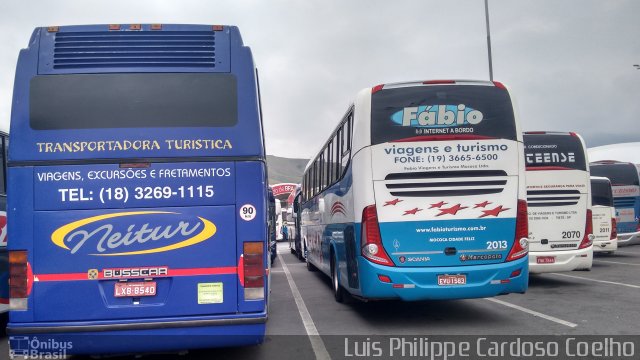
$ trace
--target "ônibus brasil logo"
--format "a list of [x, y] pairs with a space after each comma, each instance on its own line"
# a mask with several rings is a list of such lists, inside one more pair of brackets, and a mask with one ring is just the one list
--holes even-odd
[[[60, 227], [52, 233], [51, 239], [54, 244], [75, 254], [77, 253], [98, 256], [117, 256], [149, 254], [170, 251], [194, 245], [211, 238], [217, 231], [215, 224], [202, 217], [171, 212], [161, 211], [133, 211], [99, 215], [78, 220]], [[136, 221], [131, 221], [133, 217]]]
[[395, 123], [402, 126], [419, 127], [447, 127], [467, 125], [475, 125], [480, 123], [484, 117], [483, 113], [477, 110], [468, 107], [464, 104], [456, 105], [426, 105], [411, 107], [406, 107], [401, 110], [396, 112], [391, 116], [391, 120]]

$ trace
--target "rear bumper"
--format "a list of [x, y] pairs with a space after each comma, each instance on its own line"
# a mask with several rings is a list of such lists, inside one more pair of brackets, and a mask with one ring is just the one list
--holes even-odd
[[[560, 272], [578, 270], [589, 269], [592, 267], [593, 255], [593, 246], [583, 249], [574, 250], [554, 251], [532, 252], [529, 253], [529, 269], [530, 273], [537, 273]], [[550, 256], [556, 257], [554, 263], [537, 264], [538, 257], [548, 257]]]
[[236, 346], [263, 343], [266, 326], [267, 314], [257, 314], [250, 317], [212, 317], [168, 319], [161, 319], [151, 322], [130, 321], [124, 322], [105, 321], [52, 323], [8, 323], [7, 332], [10, 336], [10, 347], [12, 351], [24, 350], [25, 343], [29, 351], [39, 350], [43, 353], [51, 353], [50, 349], [32, 349], [30, 340], [37, 339], [38, 343], [59, 344], [72, 344], [64, 349], [66, 354], [92, 354], [90, 355], [182, 351], [190, 349]]
[[607, 240], [599, 240], [601, 241], [595, 240], [593, 243], [593, 249], [594, 253], [603, 252], [611, 252], [617, 250], [618, 246], [618, 239], [616, 238], [617, 239]]
[[[524, 293], [528, 287], [528, 275], [527, 256], [523, 258], [510, 262], [486, 265], [477, 265], [450, 267], [390, 267], [378, 265], [370, 262], [361, 257], [358, 258], [360, 274], [360, 292], [356, 294], [367, 299], [401, 299], [407, 301], [447, 299], [482, 298], [511, 293]], [[437, 277], [444, 274], [466, 274], [467, 285], [439, 286]], [[387, 275], [393, 283], [384, 283], [378, 279], [378, 275]], [[512, 273], [520, 269], [520, 275], [511, 277]]]
[[640, 232], [635, 232], [631, 233], [618, 233], [618, 245], [621, 246], [626, 246], [631, 245], [640, 244]]

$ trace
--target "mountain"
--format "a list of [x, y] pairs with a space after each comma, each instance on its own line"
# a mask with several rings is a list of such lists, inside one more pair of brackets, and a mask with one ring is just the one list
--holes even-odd
[[309, 160], [307, 159], [300, 159], [279, 157], [271, 155], [267, 155], [267, 163], [269, 179], [269, 184], [286, 183], [300, 183], [305, 168]]

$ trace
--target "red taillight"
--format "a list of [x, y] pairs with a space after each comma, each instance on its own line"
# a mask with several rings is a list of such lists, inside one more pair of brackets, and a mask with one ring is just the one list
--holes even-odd
[[506, 86], [502, 83], [497, 81], [493, 81], [493, 83], [496, 87], [501, 89], [506, 90]]
[[582, 242], [580, 244], [579, 249], [582, 249], [587, 248], [593, 244], [593, 229], [592, 212], [589, 208], [589, 210], [587, 210], [586, 221], [585, 231]]
[[28, 257], [26, 251], [9, 251], [9, 284], [10, 306], [11, 310], [26, 310], [27, 300], [29, 293], [29, 278]]
[[381, 238], [377, 215], [377, 211], [375, 205], [370, 205], [364, 208], [362, 216], [361, 245], [361, 252], [364, 257], [377, 264], [388, 266], [394, 266], [394, 264], [389, 257], [384, 249]]
[[615, 218], [612, 218], [611, 221], [611, 233], [610, 240], [613, 240], [617, 238], [617, 223]]
[[264, 299], [265, 270], [264, 257], [264, 242], [244, 242], [243, 247], [242, 272], [245, 300], [249, 300]]
[[522, 258], [528, 254], [528, 225], [527, 202], [524, 200], [518, 200], [516, 220], [516, 228], [514, 242], [506, 261], [513, 261]]
[[374, 94], [382, 90], [384, 86], [384, 84], [380, 84], [375, 86], [372, 88], [372, 94]]

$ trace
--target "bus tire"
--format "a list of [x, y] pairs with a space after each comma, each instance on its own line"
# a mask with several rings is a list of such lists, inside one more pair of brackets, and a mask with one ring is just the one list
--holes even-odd
[[345, 293], [344, 295], [345, 290], [343, 288], [339, 283], [338, 267], [336, 266], [337, 260], [332, 250], [331, 265], [331, 282], [335, 300], [340, 303], [344, 302]]
[[314, 272], [318, 269], [312, 264], [311, 264], [307, 256], [306, 262], [306, 266], [307, 270], [311, 272]]

